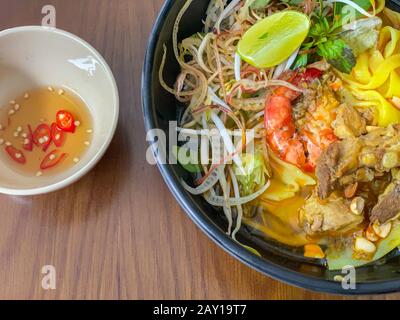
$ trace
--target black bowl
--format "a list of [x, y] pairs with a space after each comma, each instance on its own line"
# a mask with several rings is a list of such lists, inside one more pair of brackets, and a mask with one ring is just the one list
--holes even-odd
[[[244, 226], [239, 235], [240, 241], [257, 249], [263, 256], [259, 257], [249, 252], [226, 235], [227, 224], [221, 213], [209, 205], [199, 196], [192, 196], [183, 189], [180, 182], [181, 177], [188, 178], [187, 173], [178, 165], [159, 164], [159, 168], [163, 177], [174, 196], [193, 221], [214, 241], [232, 255], [247, 265], [269, 276], [289, 284], [316, 291], [350, 295], [361, 294], [371, 294], [395, 292], [400, 290], [400, 257], [394, 256], [379, 263], [357, 269], [357, 284], [356, 289], [344, 290], [340, 283], [333, 281], [334, 276], [339, 274], [328, 271], [320, 261], [307, 260], [297, 251], [271, 240], [265, 240]], [[155, 129], [161, 129], [168, 133], [168, 123], [176, 119], [179, 107], [174, 97], [165, 91], [159, 84], [158, 76], [163, 50], [163, 43], [168, 47], [168, 53], [164, 75], [168, 83], [174, 83], [176, 77], [179, 72], [179, 67], [172, 53], [172, 30], [176, 17], [186, 0], [167, 0], [162, 9], [151, 34], [144, 65], [142, 84], [142, 94], [143, 110], [146, 130]], [[179, 38], [187, 37], [202, 29], [202, 22], [208, 4], [208, 0], [195, 0], [181, 21], [179, 32]]]

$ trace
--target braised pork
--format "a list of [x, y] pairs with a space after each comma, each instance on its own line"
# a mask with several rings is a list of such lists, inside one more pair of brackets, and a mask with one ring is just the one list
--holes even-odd
[[370, 214], [370, 218], [371, 222], [378, 222], [381, 224], [383, 224], [399, 215], [400, 211], [400, 183], [396, 183], [389, 184], [389, 186], [386, 190], [381, 196], [378, 203], [372, 210]]
[[316, 195], [311, 196], [300, 211], [299, 218], [300, 222], [307, 234], [312, 235], [328, 233], [344, 233], [354, 228], [364, 220], [363, 215], [353, 213], [350, 209], [350, 204], [346, 203], [346, 200], [333, 194], [331, 194], [328, 199], [322, 200]]

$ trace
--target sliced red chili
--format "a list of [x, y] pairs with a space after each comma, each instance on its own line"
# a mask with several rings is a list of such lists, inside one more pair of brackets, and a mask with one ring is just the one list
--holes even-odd
[[35, 130], [33, 134], [33, 143], [39, 147], [40, 147], [45, 151], [47, 150], [50, 145], [51, 141], [51, 131], [50, 127], [46, 124], [40, 124]]
[[26, 159], [22, 151], [19, 150], [12, 146], [7, 146], [5, 149], [6, 151], [13, 160], [20, 164], [24, 164], [26, 163]]
[[[23, 148], [27, 151], [32, 151], [33, 149], [33, 133], [30, 125], [28, 125], [28, 135], [26, 139], [28, 139], [28, 141], [24, 141], [23, 146]], [[25, 143], [26, 142], [28, 143]]]
[[63, 145], [65, 138], [65, 133], [58, 127], [56, 123], [53, 123], [51, 126], [51, 136], [52, 140], [57, 147], [61, 147]]
[[75, 124], [75, 120], [73, 116], [70, 112], [63, 110], [59, 111], [58, 111], [56, 115], [56, 122], [58, 127], [62, 130], [66, 132], [75, 132], [76, 125]]
[[46, 155], [44, 159], [42, 161], [40, 167], [43, 170], [49, 169], [59, 164], [67, 155], [66, 153], [63, 153], [59, 150], [54, 150]]
[[323, 74], [324, 73], [320, 70], [315, 68], [308, 68], [301, 76], [305, 82], [311, 82], [316, 79], [320, 78]]

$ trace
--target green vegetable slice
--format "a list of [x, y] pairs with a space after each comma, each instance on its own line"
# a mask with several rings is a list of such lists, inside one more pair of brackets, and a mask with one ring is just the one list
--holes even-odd
[[253, 66], [260, 68], [266, 68], [278, 65], [284, 61], [300, 46], [307, 36], [310, 26], [310, 20], [306, 15], [296, 11], [286, 10], [272, 15], [258, 22], [245, 33], [238, 46], [238, 52], [241, 58]]
[[191, 173], [197, 173], [202, 172], [202, 169], [200, 165], [198, 160], [191, 157], [190, 150], [187, 148], [183, 147], [173, 146], [172, 150], [173, 154], [173, 155], [180, 165], [187, 171]]
[[387, 238], [383, 240], [378, 244], [378, 248], [373, 259], [369, 261], [363, 260], [357, 260], [352, 257], [353, 253], [353, 248], [349, 247], [341, 251], [329, 250], [327, 251], [327, 255], [328, 269], [333, 271], [334, 270], [341, 270], [345, 266], [350, 265], [355, 267], [359, 267], [375, 261], [380, 259], [389, 253], [396, 248], [400, 246], [400, 225], [396, 225], [393, 229]]

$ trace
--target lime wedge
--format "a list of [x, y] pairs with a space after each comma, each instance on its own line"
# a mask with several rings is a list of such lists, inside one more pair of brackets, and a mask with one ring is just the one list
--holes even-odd
[[238, 46], [238, 52], [242, 59], [251, 65], [260, 68], [266, 68], [276, 66], [284, 61], [300, 46], [307, 36], [310, 26], [310, 21], [308, 16], [297, 11], [287, 10], [272, 15], [260, 21], [253, 26], [245, 33]]

